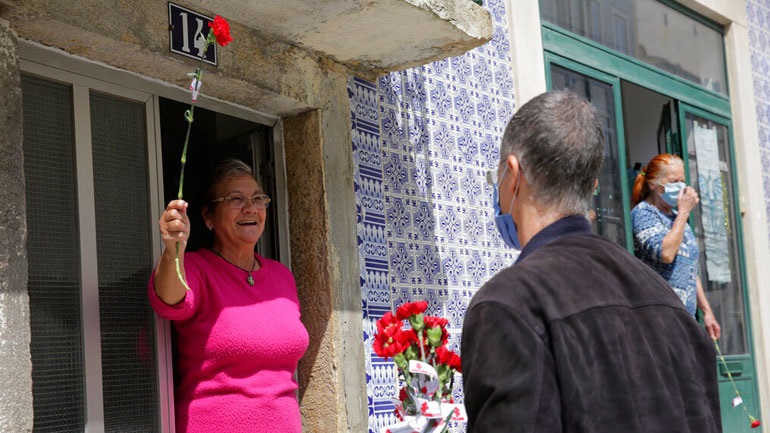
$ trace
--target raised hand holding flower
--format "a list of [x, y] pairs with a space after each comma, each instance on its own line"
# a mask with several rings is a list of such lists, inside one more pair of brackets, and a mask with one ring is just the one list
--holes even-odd
[[[225, 46], [233, 40], [230, 34], [230, 27], [228, 22], [220, 16], [216, 15], [213, 21], [208, 24], [210, 30], [205, 38], [199, 65], [193, 73], [187, 74], [193, 76], [193, 80], [189, 87], [191, 92], [191, 104], [189, 109], [185, 111], [184, 116], [188, 123], [181, 159], [180, 177], [177, 197], [180, 201], [183, 197], [184, 173], [190, 133], [192, 124], [194, 120], [193, 114], [201, 86], [201, 79], [203, 64], [208, 48], [211, 44], [215, 42], [221, 46]], [[178, 240], [175, 246], [176, 250], [175, 263], [178, 278], [187, 290], [190, 290], [181, 272], [179, 259], [180, 247], [180, 243]]]

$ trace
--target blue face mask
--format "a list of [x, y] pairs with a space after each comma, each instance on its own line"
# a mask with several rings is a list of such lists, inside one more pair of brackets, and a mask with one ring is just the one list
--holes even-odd
[[[506, 245], [517, 250], [522, 250], [521, 245], [519, 240], [516, 226], [511, 214], [512, 209], [518, 189], [519, 183], [516, 186], [508, 214], [502, 214], [499, 202], [499, 188], [497, 183], [495, 182], [493, 192], [494, 216], [497, 229]], [[506, 166], [500, 180], [504, 179], [505, 173], [507, 166]]]
[[681, 190], [685, 188], [686, 184], [683, 182], [672, 182], [664, 185], [664, 193], [660, 195], [664, 202], [670, 206], [676, 208], [678, 204], [678, 198]]

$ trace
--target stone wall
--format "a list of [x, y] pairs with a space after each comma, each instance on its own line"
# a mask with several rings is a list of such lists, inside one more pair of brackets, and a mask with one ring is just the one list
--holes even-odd
[[[311, 347], [297, 374], [301, 385], [300, 401], [306, 432], [361, 432], [366, 424], [366, 396], [363, 384], [360, 309], [349, 118], [346, 85], [349, 72], [345, 67], [322, 56], [259, 33], [238, 23], [238, 17], [227, 17], [235, 41], [218, 52], [218, 67], [206, 67], [202, 92], [209, 97], [236, 104], [285, 120], [288, 188], [293, 271], [298, 281], [304, 321], [310, 333]], [[0, 0], [0, 49], [3, 65], [0, 69], [0, 102], [4, 108], [0, 128], [0, 179], [2, 184], [0, 279], [0, 377], [12, 384], [0, 397], [0, 431], [24, 431], [30, 429], [32, 418], [28, 313], [24, 232], [25, 223], [19, 70], [15, 37], [58, 49], [82, 59], [184, 89], [190, 84], [188, 74], [197, 64], [196, 60], [168, 53], [168, 3], [146, 0], [132, 2], [92, 0], [75, 2], [56, 0], [27, 0], [23, 2]], [[195, 10], [213, 16], [218, 11]]]
[[26, 234], [25, 212], [26, 207], [22, 150], [22, 108], [16, 36], [6, 20], [0, 19], [0, 105], [2, 109], [0, 117], [0, 203], [4, 204], [0, 208], [0, 367], [0, 381], [4, 390], [0, 395], [0, 432], [21, 432], [32, 431], [32, 387], [30, 350], [29, 305], [27, 293], [27, 262], [25, 250]]

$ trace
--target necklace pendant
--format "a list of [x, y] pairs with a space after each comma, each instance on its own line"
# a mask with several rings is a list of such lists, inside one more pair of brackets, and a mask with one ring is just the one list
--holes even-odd
[[253, 277], [250, 271], [248, 274], [247, 281], [247, 282], [250, 286], [254, 286], [255, 282]]

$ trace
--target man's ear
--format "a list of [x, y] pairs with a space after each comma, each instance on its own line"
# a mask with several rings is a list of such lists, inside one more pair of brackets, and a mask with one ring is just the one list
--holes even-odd
[[519, 171], [521, 168], [518, 159], [515, 155], [511, 154], [506, 158], [505, 162], [508, 171], [511, 175], [511, 179], [519, 179]]

